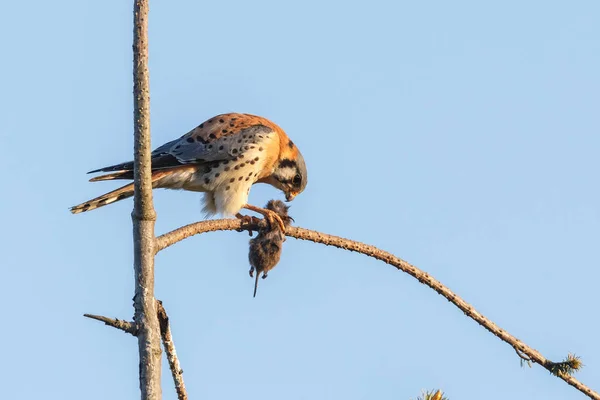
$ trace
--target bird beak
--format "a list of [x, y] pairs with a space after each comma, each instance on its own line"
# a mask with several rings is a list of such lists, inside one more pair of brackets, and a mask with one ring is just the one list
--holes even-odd
[[289, 202], [293, 200], [296, 196], [296, 193], [291, 192], [287, 192], [286, 195], [286, 201]]

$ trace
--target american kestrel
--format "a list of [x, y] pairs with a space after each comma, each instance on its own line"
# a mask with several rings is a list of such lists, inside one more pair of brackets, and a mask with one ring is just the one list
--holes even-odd
[[[207, 215], [241, 216], [238, 211], [243, 208], [259, 212], [272, 221], [276, 215], [273, 211], [260, 208], [247, 204], [250, 188], [255, 183], [267, 183], [283, 191], [288, 202], [305, 189], [307, 182], [307, 171], [302, 154], [281, 128], [266, 118], [248, 114], [229, 113], [216, 116], [202, 123], [180, 138], [167, 143], [154, 150], [151, 155], [153, 188], [162, 188], [204, 192], [203, 209]], [[74, 214], [95, 209], [134, 196], [133, 182], [120, 188], [70, 208]], [[118, 179], [133, 180], [133, 162], [129, 161], [88, 172], [111, 172], [91, 179], [91, 182]], [[276, 220], [282, 228], [282, 220], [277, 216]]]
[[[283, 244], [286, 239], [282, 231], [274, 227], [270, 227], [265, 229], [261, 229], [256, 237], [250, 240], [249, 253], [249, 260], [251, 267], [249, 273], [251, 278], [256, 270], [254, 290], [254, 298], [256, 295], [259, 277], [262, 271], [262, 278], [265, 279], [269, 271], [275, 267], [280, 260]], [[294, 220], [288, 214], [289, 207], [279, 200], [272, 200], [267, 203], [265, 208], [278, 214], [286, 227]]]

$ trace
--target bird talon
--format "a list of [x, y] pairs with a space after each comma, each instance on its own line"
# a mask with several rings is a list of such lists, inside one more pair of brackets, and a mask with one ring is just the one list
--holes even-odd
[[286, 229], [284, 223], [282, 219], [276, 212], [270, 210], [266, 210], [269, 211], [266, 215], [265, 213], [265, 218], [267, 221], [269, 225], [270, 229], [274, 229], [276, 225], [279, 229], [280, 229], [282, 233], [284, 233]]
[[238, 232], [242, 232], [244, 230], [248, 230], [249, 234], [250, 237], [251, 235], [252, 237], [253, 231], [250, 226], [257, 225], [261, 221], [257, 218], [253, 216], [245, 215], [238, 213], [235, 217], [241, 220], [241, 224], [240, 228], [237, 229]]

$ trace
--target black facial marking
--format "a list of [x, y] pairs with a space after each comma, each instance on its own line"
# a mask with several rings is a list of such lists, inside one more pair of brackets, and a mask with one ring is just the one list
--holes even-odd
[[220, 124], [221, 123], [224, 123], [225, 122], [224, 119], [220, 118], [222, 119], [219, 119]]
[[297, 168], [297, 164], [295, 161], [288, 159], [282, 159], [284, 160], [280, 161], [279, 166], [281, 168], [289, 167], [293, 168]]
[[290, 148], [294, 148], [294, 143], [290, 140], [288, 143], [288, 145]]
[[194, 138], [193, 137], [189, 137], [185, 140], [189, 143], [193, 143], [194, 142]]
[[216, 135], [211, 133], [209, 136], [210, 139], [216, 139]]

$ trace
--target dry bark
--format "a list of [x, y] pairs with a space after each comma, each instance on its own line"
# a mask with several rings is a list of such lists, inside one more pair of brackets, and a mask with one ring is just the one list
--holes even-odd
[[145, 400], [157, 400], [161, 398], [161, 361], [160, 332], [154, 295], [154, 247], [155, 243], [154, 228], [156, 216], [153, 205], [151, 175], [150, 105], [148, 59], [148, 0], [135, 0], [134, 5], [133, 66], [134, 92], [134, 206], [132, 214], [133, 225], [135, 290], [134, 301], [134, 320], [137, 326], [137, 333], [140, 362], [139, 371], [141, 398]]

